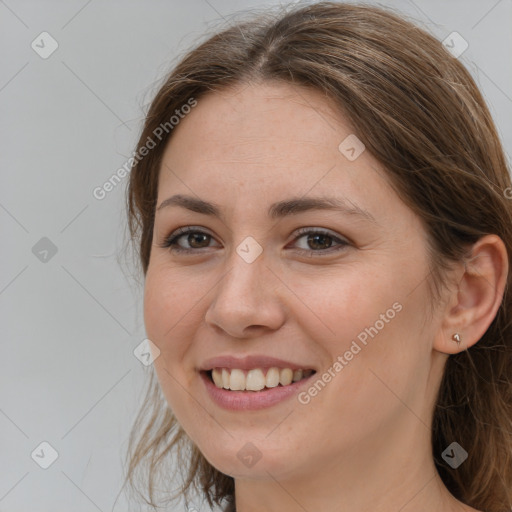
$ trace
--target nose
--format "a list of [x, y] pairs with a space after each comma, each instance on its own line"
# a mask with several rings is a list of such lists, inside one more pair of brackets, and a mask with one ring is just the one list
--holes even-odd
[[276, 289], [280, 287], [280, 281], [267, 266], [262, 255], [250, 264], [245, 261], [235, 252], [230, 261], [229, 268], [214, 288], [212, 301], [207, 310], [205, 317], [205, 322], [216, 330], [220, 330], [235, 338], [247, 338], [261, 336], [265, 333], [279, 329], [285, 320], [285, 310], [283, 301]]

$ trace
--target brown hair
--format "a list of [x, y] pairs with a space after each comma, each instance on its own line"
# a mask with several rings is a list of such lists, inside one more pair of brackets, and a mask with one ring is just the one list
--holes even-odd
[[[151, 103], [136, 150], [140, 149], [163, 123], [193, 97], [197, 102], [206, 94], [234, 85], [264, 80], [280, 81], [321, 91], [337, 105], [372, 155], [382, 164], [397, 194], [423, 222], [429, 241], [431, 298], [434, 305], [444, 284], [451, 263], [464, 261], [472, 244], [486, 234], [497, 234], [504, 242], [512, 269], [512, 202], [505, 197], [512, 184], [497, 131], [481, 93], [466, 68], [443, 47], [441, 42], [411, 21], [387, 9], [360, 5], [323, 2], [310, 5], [287, 7], [277, 17], [270, 11], [230, 25], [185, 55], [169, 75]], [[474, 346], [448, 358], [433, 414], [432, 451], [437, 470], [449, 491], [460, 501], [485, 512], [508, 512], [512, 506], [512, 304], [509, 273], [502, 303], [489, 329]], [[212, 506], [225, 498], [233, 509], [234, 480], [211, 466], [187, 436], [167, 406], [152, 370], [148, 393], [130, 434], [128, 480], [133, 487], [136, 468], [144, 468], [152, 506], [155, 479], [174, 449], [187, 472], [179, 491], [185, 495], [195, 486]], [[131, 240], [137, 244], [142, 270], [145, 276], [150, 256], [161, 158], [173, 130], [169, 130], [153, 150], [132, 165], [127, 194], [127, 205]], [[440, 454], [455, 439], [468, 453], [468, 459], [455, 470], [445, 464]]]

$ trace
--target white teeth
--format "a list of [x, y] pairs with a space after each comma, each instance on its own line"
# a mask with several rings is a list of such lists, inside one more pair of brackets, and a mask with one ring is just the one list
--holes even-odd
[[274, 367], [272, 367], [267, 371], [266, 378], [266, 387], [270, 388], [275, 387], [279, 385], [280, 373], [278, 368]]
[[282, 369], [280, 372], [280, 384], [284, 386], [285, 385], [290, 385], [293, 379], [293, 370], [286, 368], [287, 369]]
[[230, 388], [230, 374], [227, 369], [222, 368], [222, 376], [223, 388], [228, 389]]
[[246, 386], [246, 379], [244, 374], [242, 370], [238, 369], [232, 369], [229, 378], [229, 388], [232, 390], [244, 390]]
[[238, 369], [214, 368], [212, 371], [212, 377], [216, 387], [233, 390], [233, 391], [240, 390], [258, 391], [267, 388], [277, 387], [278, 385], [285, 386], [309, 376], [314, 371], [310, 370], [293, 370], [289, 368], [280, 369], [276, 367], [272, 367], [267, 370], [266, 375], [261, 368], [252, 369], [246, 372], [244, 370]]
[[[260, 369], [252, 369], [248, 371], [246, 378], [245, 386], [245, 390], [258, 391], [264, 388], [266, 383], [266, 380], [262, 370]], [[232, 370], [232, 374], [238, 370]]]
[[212, 377], [216, 386], [219, 388], [222, 388], [224, 380], [223, 382], [222, 372], [220, 372], [216, 369], [214, 369], [212, 373]]

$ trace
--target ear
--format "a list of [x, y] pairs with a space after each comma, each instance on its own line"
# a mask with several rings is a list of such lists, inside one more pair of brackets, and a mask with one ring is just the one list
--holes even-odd
[[[470, 347], [477, 343], [485, 333], [494, 319], [501, 304], [507, 280], [509, 268], [507, 250], [501, 238], [496, 235], [486, 235], [478, 240], [473, 246], [470, 256], [461, 272], [458, 286], [449, 292], [440, 329], [435, 336], [433, 348], [440, 352], [448, 354], [457, 353]], [[460, 345], [451, 338], [455, 333], [459, 334], [461, 341]]]

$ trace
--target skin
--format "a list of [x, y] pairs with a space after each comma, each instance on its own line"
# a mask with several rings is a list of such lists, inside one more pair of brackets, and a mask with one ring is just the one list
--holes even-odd
[[[500, 238], [491, 234], [475, 244], [472, 265], [455, 267], [451, 276], [455, 284], [448, 288], [432, 317], [428, 316], [428, 265], [425, 233], [418, 218], [394, 193], [380, 164], [366, 151], [350, 162], [337, 147], [353, 130], [320, 92], [269, 82], [234, 87], [205, 96], [176, 128], [163, 156], [157, 204], [174, 194], [192, 195], [220, 206], [223, 220], [172, 205], [156, 212], [151, 256], [145, 283], [144, 312], [147, 335], [161, 352], [154, 363], [165, 398], [189, 436], [213, 467], [235, 478], [237, 512], [314, 510], [333, 511], [475, 511], [455, 499], [444, 486], [433, 464], [430, 440], [431, 413], [447, 357], [477, 342], [491, 323], [500, 305], [508, 269], [506, 250]], [[262, 411], [226, 411], [211, 401], [197, 372], [202, 362], [217, 355], [266, 354], [326, 371], [366, 327], [372, 326], [397, 302], [403, 307], [360, 351], [308, 404], [302, 404], [294, 397]], [[313, 210], [273, 220], [266, 215], [270, 204], [294, 196], [316, 197], [321, 195], [347, 198], [372, 214], [376, 223], [335, 211]], [[160, 246], [166, 237], [182, 226], [194, 226], [212, 237], [181, 237], [179, 245], [197, 252], [183, 255]], [[263, 247], [263, 253], [250, 265], [236, 253], [236, 247], [249, 235]], [[296, 232], [300, 228], [324, 228], [349, 245], [341, 247], [336, 238], [312, 241]], [[262, 457], [253, 467], [246, 467], [236, 455], [248, 441], [256, 446]], [[450, 338], [455, 331], [462, 334], [462, 348]]]

